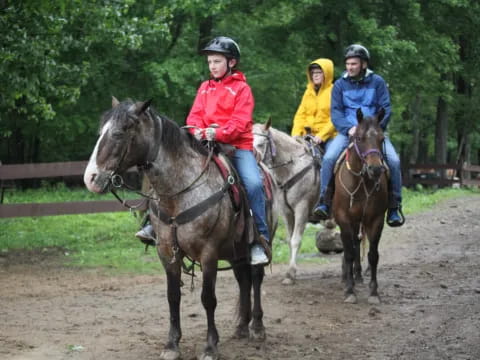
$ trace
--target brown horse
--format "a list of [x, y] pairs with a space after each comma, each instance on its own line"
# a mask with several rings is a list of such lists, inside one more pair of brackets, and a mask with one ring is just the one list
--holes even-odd
[[377, 274], [377, 267], [379, 258], [378, 247], [384, 224], [385, 213], [388, 206], [388, 192], [386, 166], [383, 159], [382, 148], [384, 137], [383, 131], [379, 125], [384, 115], [383, 109], [374, 117], [364, 117], [359, 108], [357, 114], [358, 125], [347, 150], [346, 155], [335, 176], [335, 192], [333, 200], [333, 215], [340, 228], [344, 251], [343, 276], [346, 285], [345, 302], [350, 303], [356, 303], [357, 299], [354, 290], [355, 278], [361, 282], [360, 250], [361, 234], [365, 234], [369, 241], [368, 261], [371, 272], [369, 303], [375, 304], [380, 302], [378, 293]]
[[[215, 292], [218, 259], [230, 262], [240, 289], [238, 314], [239, 320], [235, 335], [239, 337], [251, 336], [257, 339], [263, 339], [265, 335], [261, 302], [261, 287], [264, 275], [264, 266], [251, 266], [248, 261], [249, 245], [244, 241], [246, 224], [250, 222], [249, 211], [241, 211], [230, 198], [229, 191], [235, 180], [232, 171], [227, 178], [212, 160], [212, 154], [189, 133], [170, 120], [157, 114], [150, 106], [150, 102], [117, 101], [113, 98], [112, 109], [103, 115], [99, 137], [84, 175], [85, 184], [90, 191], [102, 193], [123, 183], [122, 174], [133, 165], [143, 169], [151, 184], [154, 192], [150, 199], [150, 215], [157, 237], [157, 251], [167, 274], [167, 295], [170, 312], [170, 327], [168, 339], [160, 358], [172, 360], [180, 358], [179, 342], [182, 336], [180, 323], [181, 279], [183, 258], [187, 257], [201, 264], [203, 278], [201, 301], [206, 311], [208, 327], [206, 345], [199, 359], [218, 359], [217, 343], [219, 339], [214, 316], [217, 303]], [[270, 226], [271, 239], [274, 235], [274, 228]], [[250, 300], [253, 288], [253, 308]]]

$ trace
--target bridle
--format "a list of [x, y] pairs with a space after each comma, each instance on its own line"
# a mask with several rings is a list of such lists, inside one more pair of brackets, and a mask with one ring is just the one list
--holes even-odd
[[[125, 200], [121, 199], [114, 189], [124, 188], [139, 195], [145, 199], [149, 200], [158, 201], [160, 197], [172, 198], [188, 192], [196, 188], [195, 184], [197, 183], [209, 167], [213, 154], [213, 147], [209, 146], [208, 149], [208, 155], [200, 173], [192, 182], [182, 189], [172, 194], [157, 193], [157, 197], [153, 197], [143, 192], [137, 190], [127, 185], [124, 180], [122, 175], [118, 171], [119, 166], [123, 161], [127, 153], [128, 149], [133, 141], [133, 135], [131, 131], [129, 131], [127, 140], [122, 155], [119, 160], [117, 168], [111, 171], [108, 177], [111, 185], [112, 185], [111, 190], [112, 194], [126, 207], [132, 210], [137, 208], [141, 205], [133, 207], [127, 204]], [[148, 171], [153, 165], [154, 158], [153, 160], [148, 160], [141, 164], [136, 165], [138, 170]], [[157, 154], [160, 143], [155, 143], [155, 149], [150, 153]], [[130, 113], [128, 116], [137, 122], [138, 116]], [[152, 116], [148, 110], [144, 113], [150, 117]]]
[[368, 165], [366, 159], [368, 155], [372, 154], [376, 154], [380, 159], [382, 163], [382, 168], [385, 169], [383, 158], [383, 154], [379, 149], [375, 148], [368, 149], [367, 151], [363, 152], [361, 152], [356, 139], [355, 137], [352, 142], [354, 148], [356, 152], [362, 163], [362, 168], [359, 172], [355, 172], [351, 167], [348, 161], [349, 159], [349, 150], [347, 150], [346, 157], [346, 161], [347, 167], [350, 172], [356, 176], [363, 176], [367, 171], [367, 167]]
[[[360, 178], [356, 187], [353, 191], [350, 191], [345, 184], [342, 178], [342, 172], [343, 166], [340, 167], [339, 172], [339, 180], [343, 188], [347, 193], [350, 197], [350, 209], [353, 205], [354, 197], [362, 186], [366, 197], [365, 205], [363, 212], [365, 212], [366, 206], [370, 197], [375, 191], [379, 191], [380, 185], [381, 176], [378, 177], [374, 183], [371, 189], [368, 189], [365, 180], [365, 176], [368, 170], [367, 169], [368, 165], [366, 160], [367, 156], [371, 154], [375, 154], [381, 159], [382, 165], [382, 172], [385, 172], [386, 169], [384, 164], [384, 160], [383, 154], [379, 149], [375, 148], [369, 149], [365, 152], [361, 152], [357, 142], [356, 137], [350, 144], [350, 145], [347, 149], [344, 162], [345, 166], [350, 173], [356, 177]], [[358, 172], [354, 171], [350, 164], [349, 159], [350, 149], [353, 147], [356, 153], [360, 159], [362, 164], [362, 169]]]

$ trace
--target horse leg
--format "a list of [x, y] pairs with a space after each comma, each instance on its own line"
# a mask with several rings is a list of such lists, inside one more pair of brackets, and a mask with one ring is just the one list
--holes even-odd
[[202, 354], [199, 357], [200, 360], [213, 360], [218, 359], [218, 353], [217, 346], [219, 338], [215, 323], [215, 312], [217, 301], [215, 293], [215, 289], [217, 273], [217, 259], [210, 257], [206, 260], [201, 262], [203, 278], [201, 298], [202, 303], [206, 311], [208, 328], [207, 331], [207, 343]]
[[306, 215], [309, 212], [305, 211], [298, 211], [296, 212], [298, 216], [295, 216], [294, 227], [293, 233], [290, 239], [290, 244], [291, 254], [289, 271], [287, 275], [293, 282], [296, 280], [296, 276], [297, 268], [296, 260], [300, 247], [302, 239], [302, 236], [305, 230], [307, 219]]
[[250, 337], [254, 340], [260, 341], [264, 341], [266, 336], [265, 329], [263, 322], [263, 311], [261, 303], [261, 286], [263, 281], [264, 275], [264, 268], [261, 264], [260, 266], [251, 266], [252, 276], [253, 291], [253, 295], [254, 303], [253, 301], [252, 323], [250, 329]]
[[251, 299], [252, 277], [250, 266], [247, 262], [246, 264], [234, 265], [233, 270], [240, 289], [239, 300], [239, 305], [238, 310], [239, 314], [239, 322], [235, 332], [234, 337], [239, 338], [248, 338], [249, 334], [249, 329], [248, 327], [252, 316], [251, 311]]
[[354, 229], [349, 224], [340, 225], [341, 231], [341, 236], [343, 244], [344, 250], [344, 264], [345, 292], [345, 298], [344, 302], [349, 303], [357, 303], [357, 298], [354, 289], [353, 267], [353, 263], [355, 259], [355, 252], [354, 245], [357, 237]]
[[178, 344], [182, 336], [180, 321], [180, 311], [181, 293], [180, 289], [181, 283], [181, 273], [180, 260], [172, 264], [168, 261], [163, 261], [162, 258], [167, 277], [167, 295], [170, 313], [170, 325], [168, 341], [163, 350], [160, 356], [160, 359], [165, 360], [173, 360], [180, 359], [181, 356]]
[[354, 272], [354, 276], [355, 282], [363, 284], [362, 268], [361, 263], [361, 255], [362, 237], [358, 236], [354, 236], [354, 242], [355, 248], [354, 246], [355, 253], [354, 266], [353, 268]]
[[371, 271], [371, 276], [369, 284], [370, 293], [369, 295], [368, 302], [371, 304], [380, 304], [380, 299], [378, 293], [377, 270], [379, 259], [378, 247], [384, 224], [384, 220], [383, 216], [371, 226], [367, 234], [370, 242], [370, 246], [369, 250], [368, 255], [369, 266]]
[[290, 251], [290, 258], [289, 267], [285, 276], [285, 278], [282, 282], [282, 284], [287, 285], [291, 285], [295, 282], [297, 269], [296, 262], [296, 250], [294, 250], [292, 244], [294, 233], [295, 217], [293, 211], [287, 210], [284, 214], [288, 243]]

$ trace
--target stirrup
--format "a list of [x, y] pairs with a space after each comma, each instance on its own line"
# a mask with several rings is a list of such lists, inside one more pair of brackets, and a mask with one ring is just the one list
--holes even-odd
[[396, 209], [400, 218], [400, 221], [389, 221], [388, 216], [387, 217], [387, 224], [391, 227], [398, 227], [402, 226], [405, 222], [405, 218], [403, 213], [402, 210], [401, 206], [398, 206]]

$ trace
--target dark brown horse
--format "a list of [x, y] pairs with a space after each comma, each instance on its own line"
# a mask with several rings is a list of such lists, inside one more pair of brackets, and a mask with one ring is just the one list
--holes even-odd
[[[85, 184], [90, 191], [101, 193], [116, 185], [122, 184], [122, 173], [134, 165], [143, 170], [151, 183], [154, 192], [150, 200], [150, 216], [157, 235], [157, 251], [167, 274], [167, 294], [170, 312], [170, 327], [168, 339], [160, 359], [180, 359], [179, 342], [182, 336], [180, 323], [181, 279], [183, 257], [187, 257], [201, 264], [203, 279], [201, 301], [206, 311], [208, 327], [206, 345], [199, 359], [218, 359], [217, 343], [219, 339], [214, 316], [217, 303], [215, 292], [218, 259], [231, 262], [240, 290], [238, 315], [239, 319], [235, 335], [242, 337], [264, 338], [263, 312], [261, 304], [261, 286], [264, 275], [264, 266], [251, 266], [248, 261], [249, 245], [242, 241], [249, 211], [239, 211], [228, 194], [233, 181], [232, 175], [226, 178], [211, 159], [212, 155], [187, 131], [178, 127], [175, 123], [157, 114], [150, 106], [150, 102], [139, 102], [125, 101], [120, 103], [114, 98], [112, 109], [104, 114], [101, 125], [100, 135], [92, 154], [84, 176]], [[253, 308], [250, 300], [253, 288]], [[272, 239], [275, 231], [270, 227]]]
[[334, 217], [341, 230], [341, 235], [344, 251], [343, 276], [346, 284], [345, 303], [356, 303], [357, 299], [354, 291], [355, 279], [361, 281], [360, 250], [361, 234], [365, 234], [369, 241], [368, 261], [371, 273], [369, 302], [374, 304], [379, 303], [377, 276], [377, 267], [379, 258], [378, 247], [384, 224], [384, 219], [388, 203], [388, 196], [387, 175], [382, 153], [384, 134], [379, 124], [385, 114], [383, 108], [376, 116], [364, 118], [360, 108], [357, 112], [358, 125], [347, 150], [346, 155], [335, 176], [335, 192], [333, 200], [333, 211]]

